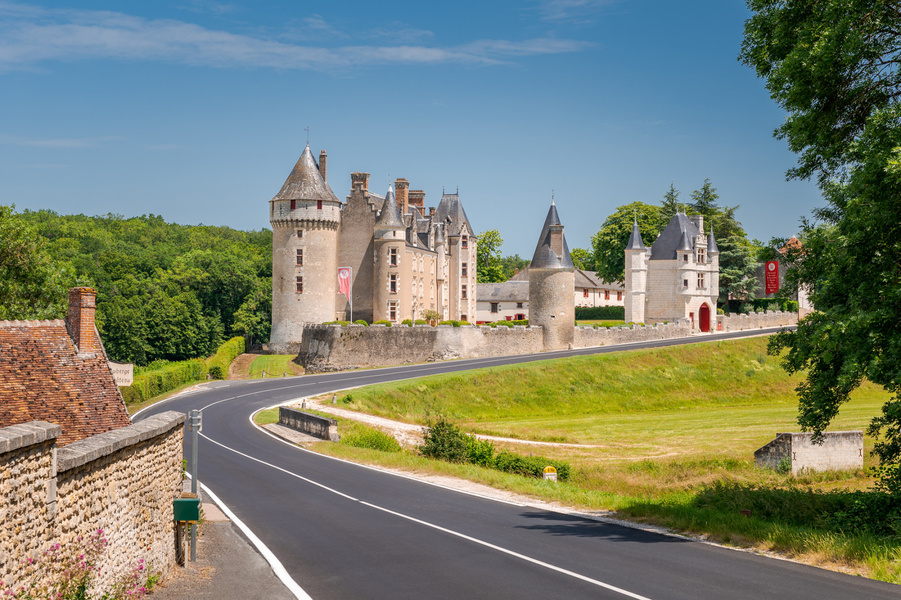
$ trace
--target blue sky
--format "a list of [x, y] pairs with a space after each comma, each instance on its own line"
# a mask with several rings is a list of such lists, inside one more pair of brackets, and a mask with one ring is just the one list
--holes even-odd
[[673, 181], [685, 200], [709, 177], [726, 205], [741, 205], [737, 215], [753, 239], [795, 234], [799, 220], [822, 202], [813, 183], [784, 180], [796, 158], [771, 134], [786, 116], [769, 98], [762, 81], [737, 61], [747, 9], [740, 0], [528, 0], [508, 2], [233, 2], [161, 0], [154, 2], [0, 3], [0, 203], [31, 209], [48, 208], [63, 214], [157, 214], [177, 223], [224, 225], [248, 230], [268, 227], [268, 201], [278, 190], [305, 146], [307, 126], [314, 155], [327, 149], [329, 182], [341, 199], [350, 191], [350, 171], [371, 172], [371, 187], [382, 194], [394, 177], [405, 177], [435, 205], [443, 188], [459, 191], [475, 231], [497, 228], [505, 241], [503, 253], [531, 257], [553, 190], [570, 247], [584, 247], [615, 207], [635, 201], [657, 203]]

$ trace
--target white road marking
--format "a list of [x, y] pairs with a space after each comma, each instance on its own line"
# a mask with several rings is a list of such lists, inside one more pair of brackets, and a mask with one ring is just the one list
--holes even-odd
[[244, 453], [216, 441], [201, 433], [201, 437], [212, 443], [241, 456], [296, 478], [334, 494], [369, 507], [466, 540], [522, 560], [554, 571], [637, 600], [652, 600], [646, 597], [612, 585], [562, 568], [476, 538], [383, 507], [378, 506], [343, 493], [303, 476]]

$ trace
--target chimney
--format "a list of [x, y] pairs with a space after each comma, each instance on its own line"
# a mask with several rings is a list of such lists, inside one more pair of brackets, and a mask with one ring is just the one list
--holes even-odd
[[564, 253], [563, 246], [563, 225], [550, 225], [550, 248], [557, 256], [562, 258]]
[[319, 160], [319, 170], [323, 180], [327, 182], [327, 154], [325, 150], [321, 150]]
[[425, 192], [422, 190], [410, 190], [409, 195], [409, 205], [418, 207], [420, 211], [424, 211], [424, 206]]
[[704, 219], [703, 215], [689, 215], [688, 217], [690, 221], [696, 226], [701, 234], [703, 234], [704, 228]]
[[100, 345], [95, 325], [96, 293], [94, 289], [85, 287], [71, 288], [69, 294], [69, 305], [66, 323], [69, 334], [77, 349], [79, 356], [92, 355], [100, 351]]
[[429, 213], [428, 213], [430, 217], [434, 217], [436, 213], [436, 208], [434, 207], [429, 207]]
[[358, 189], [363, 192], [368, 192], [368, 183], [370, 174], [362, 172], [351, 172], [352, 185], [352, 189]]
[[403, 178], [398, 178], [395, 182], [395, 194], [398, 207], [402, 215], [406, 215], [407, 211], [408, 201], [409, 181]]

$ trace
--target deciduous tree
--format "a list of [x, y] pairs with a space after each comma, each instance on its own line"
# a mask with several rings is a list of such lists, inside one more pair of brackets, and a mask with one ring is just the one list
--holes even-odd
[[625, 268], [625, 251], [632, 229], [633, 223], [636, 218], [645, 244], [650, 246], [665, 224], [661, 207], [640, 202], [634, 202], [620, 207], [604, 221], [600, 229], [592, 238], [592, 246], [594, 263], [598, 277], [608, 282], [624, 282]]

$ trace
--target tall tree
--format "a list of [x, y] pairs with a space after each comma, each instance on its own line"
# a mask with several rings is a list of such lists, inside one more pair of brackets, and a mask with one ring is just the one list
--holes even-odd
[[595, 271], [593, 252], [583, 248], [573, 248], [570, 253], [575, 267], [581, 270], [592, 272]]
[[719, 276], [719, 301], [724, 304], [731, 296], [738, 299], [746, 299], [754, 297], [759, 287], [756, 276], [756, 270], [759, 263], [756, 259], [757, 249], [745, 239], [734, 235], [717, 242], [720, 253], [719, 258], [720, 263]]
[[35, 228], [15, 214], [14, 206], [0, 206], [0, 319], [18, 320], [60, 318], [65, 315], [68, 299], [67, 291], [76, 281], [74, 270], [69, 263], [55, 261], [48, 249], [46, 239], [37, 234]]
[[608, 282], [624, 282], [625, 268], [625, 250], [631, 233], [634, 221], [637, 220], [644, 242], [648, 245], [652, 244], [665, 224], [661, 207], [640, 202], [634, 202], [620, 207], [604, 221], [600, 229], [592, 238], [592, 245], [594, 264], [598, 277]]
[[478, 235], [477, 256], [478, 269], [477, 270], [477, 282], [481, 283], [505, 281], [501, 259], [500, 249], [503, 243], [501, 236], [498, 230], [494, 229], [490, 229]]
[[868, 428], [869, 435], [881, 436], [873, 446], [882, 468], [882, 486], [901, 496], [901, 343], [901, 202], [901, 109], [898, 105], [901, 89], [901, 2], [892, 0], [748, 0], [753, 16], [747, 21], [740, 59], [764, 78], [773, 98], [790, 116], [776, 132], [799, 156], [798, 166], [789, 172], [789, 177], [817, 177], [828, 205], [814, 212], [819, 222], [802, 224], [803, 249], [788, 249], [789, 281], [809, 287], [816, 311], [801, 321], [796, 331], [780, 334], [771, 343], [771, 352], [788, 351], [782, 363], [788, 371], [805, 373], [805, 380], [799, 387], [799, 423], [806, 429], [821, 434], [865, 377], [894, 394]]
[[674, 188], [674, 182], [671, 182], [670, 188], [663, 196], [663, 200], [661, 203], [662, 216], [667, 220], [672, 218], [675, 214], [681, 210], [678, 200], [680, 193]]

